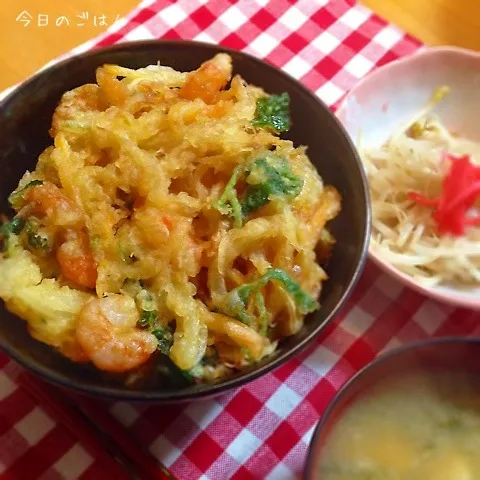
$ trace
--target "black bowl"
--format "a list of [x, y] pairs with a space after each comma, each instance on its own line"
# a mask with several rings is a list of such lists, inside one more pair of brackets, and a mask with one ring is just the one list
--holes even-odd
[[371, 388], [385, 380], [413, 372], [419, 372], [432, 373], [436, 371], [443, 372], [466, 372], [480, 375], [480, 338], [439, 338], [416, 342], [392, 350], [381, 355], [358, 372], [344, 385], [329, 405], [315, 429], [308, 452], [304, 474], [304, 480], [314, 480], [318, 478], [319, 462], [322, 449], [326, 443], [332, 429], [348, 407]]
[[159, 401], [186, 400], [213, 395], [244, 384], [268, 372], [293, 356], [318, 334], [334, 317], [344, 304], [362, 270], [365, 261], [370, 231], [370, 207], [366, 180], [356, 151], [342, 127], [328, 108], [314, 95], [294, 79], [270, 65], [243, 53], [218, 46], [187, 41], [142, 41], [95, 50], [70, 58], [39, 73], [24, 83], [0, 104], [0, 151], [2, 170], [0, 178], [0, 212], [8, 211], [7, 196], [16, 186], [23, 172], [34, 169], [38, 155], [51, 143], [48, 132], [54, 110], [64, 92], [86, 83], [95, 82], [95, 69], [107, 62], [133, 68], [139, 68], [159, 61], [178, 70], [187, 71], [195, 69], [204, 61], [221, 51], [227, 51], [233, 58], [234, 72], [271, 93], [289, 92], [291, 100], [292, 129], [285, 137], [294, 141], [295, 145], [307, 145], [310, 158], [326, 182], [337, 187], [343, 196], [343, 210], [336, 220], [331, 223], [331, 229], [337, 240], [332, 258], [328, 265], [329, 281], [325, 284], [321, 300], [322, 308], [307, 318], [304, 328], [297, 334], [285, 340], [274, 355], [244, 371], [214, 385], [170, 386], [154, 384], [130, 389], [89, 366], [72, 363], [49, 347], [31, 338], [27, 333], [25, 322], [10, 314], [2, 304], [0, 308], [0, 348], [23, 366], [52, 383], [84, 393], [119, 399]]

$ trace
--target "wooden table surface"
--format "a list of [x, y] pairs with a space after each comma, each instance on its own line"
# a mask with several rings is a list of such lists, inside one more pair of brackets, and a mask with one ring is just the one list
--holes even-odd
[[37, 70], [47, 62], [105, 31], [115, 20], [117, 16], [122, 17], [136, 6], [141, 0], [0, 0], [0, 24], [2, 29], [0, 45], [0, 91], [7, 87], [20, 81]]
[[[0, 69], [3, 73], [0, 79], [0, 91], [7, 87], [20, 81], [57, 56], [100, 33], [113, 23], [117, 17], [122, 16], [136, 6], [139, 0], [3, 0], [0, 9], [0, 23], [3, 28], [0, 45]], [[451, 44], [480, 50], [480, 0], [361, 0], [364, 4], [379, 14], [430, 45]]]

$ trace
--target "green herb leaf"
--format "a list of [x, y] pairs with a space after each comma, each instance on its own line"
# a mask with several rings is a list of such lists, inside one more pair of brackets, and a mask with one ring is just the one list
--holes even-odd
[[183, 378], [190, 384], [194, 384], [195, 382], [193, 375], [187, 370], [178, 369]]
[[286, 160], [276, 155], [269, 155], [264, 158], [258, 159], [247, 172], [246, 179], [248, 185], [244, 195], [240, 202], [243, 218], [246, 218], [249, 214], [266, 205], [273, 196], [289, 200], [293, 200], [301, 192], [303, 185], [303, 180], [292, 173], [290, 166]]
[[244, 357], [246, 362], [250, 364], [254, 362], [253, 357], [252, 357], [249, 349], [247, 348], [242, 348], [241, 351]]
[[258, 321], [259, 333], [266, 337], [269, 323], [270, 316], [266, 308], [264, 298], [261, 292], [257, 291], [255, 295], [255, 301], [256, 307], [258, 311], [259, 316], [258, 317]]
[[8, 201], [12, 207], [16, 210], [20, 209], [24, 200], [24, 195], [29, 188], [39, 185], [43, 184], [43, 181], [39, 180], [33, 180], [28, 183], [24, 188], [18, 189], [11, 193], [9, 197], [8, 196]]
[[151, 293], [146, 289], [142, 287], [140, 282], [131, 280], [128, 282], [124, 282], [124, 284], [126, 291], [136, 298], [137, 304], [141, 311], [141, 317], [137, 324], [139, 327], [144, 328], [155, 329], [158, 317], [157, 305]]
[[268, 280], [276, 280], [282, 282], [286, 290], [293, 298], [301, 314], [307, 314], [319, 308], [318, 302], [305, 292], [301, 287], [298, 282], [293, 279], [282, 269], [272, 269], [274, 268], [268, 270], [264, 276], [268, 278]]
[[36, 249], [47, 250], [49, 249], [49, 243], [48, 239], [40, 235], [29, 233], [28, 236], [28, 242], [31, 247]]
[[[255, 317], [246, 311], [246, 304], [248, 299], [248, 295], [240, 295], [246, 292], [237, 287], [224, 296], [218, 306], [218, 310], [231, 317], [239, 320], [246, 325], [250, 326], [254, 323]], [[252, 285], [250, 284], [246, 284], [241, 287], [248, 285]]]
[[163, 355], [168, 355], [171, 347], [173, 343], [173, 337], [172, 333], [169, 328], [158, 327], [153, 330], [152, 333], [158, 340], [158, 344], [157, 348]]
[[[242, 165], [237, 166], [221, 197], [214, 205], [220, 212], [233, 218], [235, 228], [241, 227], [249, 214], [264, 206], [274, 197], [281, 198], [290, 201], [300, 194], [304, 181], [293, 173], [287, 160], [274, 154], [269, 154], [257, 159], [249, 168]], [[239, 200], [235, 186], [244, 172], [247, 185], [243, 198]]]
[[253, 125], [271, 129], [277, 133], [288, 131], [291, 125], [291, 121], [289, 111], [289, 104], [290, 100], [288, 94], [285, 92], [278, 95], [271, 95], [267, 97], [262, 97], [257, 100], [256, 105], [255, 115], [252, 121]]
[[187, 381], [192, 384], [197, 383], [199, 383], [203, 377], [203, 367], [201, 364], [197, 364], [189, 370], [181, 370], [182, 374]]
[[[249, 326], [255, 318], [246, 311], [247, 303], [251, 295], [255, 295], [255, 299], [257, 311], [259, 311], [263, 323], [269, 319], [262, 319], [262, 315], [265, 315], [266, 310], [262, 302], [259, 297], [260, 290], [270, 281], [275, 280], [281, 282], [286, 290], [293, 298], [300, 313], [304, 315], [313, 311], [320, 307], [318, 302], [304, 291], [298, 283], [287, 274], [284, 270], [280, 269], [270, 268], [261, 277], [254, 281], [237, 287], [224, 296], [218, 308], [227, 315], [238, 319]], [[262, 323], [260, 329], [265, 335], [268, 325]]]
[[138, 322], [138, 326], [142, 328], [153, 328], [154, 325], [157, 319], [157, 312], [155, 311], [150, 311], [142, 310], [140, 319]]
[[201, 377], [194, 376], [199, 372], [196, 372], [195, 367], [190, 370], [180, 370], [167, 355], [161, 355], [157, 357], [156, 368], [162, 377], [166, 377], [171, 385], [177, 387], [182, 387], [201, 382]]
[[140, 305], [142, 310], [151, 311], [157, 310], [157, 306], [155, 301], [152, 295], [147, 289], [143, 288], [138, 292], [137, 297], [136, 297]]
[[219, 200], [213, 205], [222, 214], [230, 216], [234, 221], [234, 225], [237, 229], [242, 226], [242, 212], [235, 188], [235, 186], [245, 169], [244, 165], [238, 165], [234, 170], [232, 176], [227, 184], [223, 193]]
[[180, 372], [183, 378], [191, 385], [200, 383], [202, 382], [203, 374], [203, 368], [201, 372], [195, 367], [194, 367], [190, 370], [183, 370], [179, 369]]
[[30, 218], [25, 225], [25, 231], [27, 235], [28, 244], [33, 248], [37, 249], [46, 250], [50, 250], [50, 244], [49, 239], [42, 235], [38, 233], [40, 226], [38, 220], [34, 218]]
[[2, 225], [1, 230], [4, 239], [8, 239], [9, 236], [13, 234], [16, 235], [20, 234], [24, 227], [26, 222], [22, 217], [16, 216], [11, 222], [7, 222]]

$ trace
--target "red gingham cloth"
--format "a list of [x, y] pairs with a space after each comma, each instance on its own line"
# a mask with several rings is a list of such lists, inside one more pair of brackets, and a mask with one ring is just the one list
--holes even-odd
[[[314, 427], [329, 401], [348, 378], [386, 348], [431, 336], [480, 334], [480, 314], [439, 304], [401, 286], [369, 263], [355, 291], [337, 319], [308, 349], [275, 371], [241, 389], [210, 400], [170, 407], [140, 406], [119, 402], [111, 405], [110, 411], [140, 444], [144, 445], [180, 479], [292, 479], [301, 475], [307, 449]], [[119, 21], [104, 35], [75, 49], [73, 53], [122, 41], [155, 38], [183, 38], [216, 43], [242, 50], [265, 59], [296, 77], [332, 107], [353, 84], [376, 66], [416, 51], [421, 44], [362, 7], [345, 0], [302, 0], [297, 2], [282, 0], [202, 0], [154, 1], [150, 0]], [[109, 478], [99, 464], [70, 432], [44, 411], [16, 381], [20, 368], [0, 353], [0, 478], [26, 480], [82, 479], [105, 480]]]

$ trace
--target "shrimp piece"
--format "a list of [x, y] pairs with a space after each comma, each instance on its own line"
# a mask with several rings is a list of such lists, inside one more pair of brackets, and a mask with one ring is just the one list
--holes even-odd
[[115, 74], [109, 73], [107, 68], [104, 67], [97, 68], [96, 75], [96, 79], [100, 89], [99, 94], [101, 99], [104, 99], [109, 105], [121, 107], [125, 104], [129, 94], [128, 90], [124, 83], [117, 79]]
[[60, 226], [68, 226], [70, 227], [81, 226], [83, 222], [83, 214], [80, 208], [71, 200], [65, 194], [62, 190], [52, 183], [48, 182], [44, 182], [43, 184], [29, 188], [25, 196], [27, 204], [24, 208], [27, 215], [45, 216], [53, 225]]
[[89, 246], [86, 234], [70, 234], [70, 238], [59, 247], [57, 251], [56, 256], [58, 262], [62, 273], [66, 278], [80, 286], [92, 289], [96, 287], [96, 283], [98, 274], [97, 270], [97, 266]]
[[155, 336], [146, 331], [138, 329], [136, 325], [140, 317], [135, 302], [131, 297], [121, 294], [116, 294], [100, 298], [96, 298], [87, 302], [79, 313], [78, 322], [76, 330], [76, 337], [83, 350], [96, 367], [102, 370], [110, 372], [125, 372], [144, 364], [156, 350], [158, 342]]
[[213, 103], [218, 93], [227, 83], [231, 79], [232, 70], [231, 59], [229, 55], [225, 54], [218, 54], [211, 59], [205, 62], [195, 71], [191, 73], [179, 93], [181, 97], [191, 101], [197, 98], [202, 99], [205, 103], [209, 104]]
[[61, 100], [54, 113], [52, 121], [52, 126], [49, 132], [53, 139], [64, 127], [68, 122], [77, 123], [80, 121], [88, 121], [88, 118], [105, 109], [105, 105], [102, 102], [99, 94], [100, 88], [94, 84], [86, 84], [67, 92], [62, 96]]
[[67, 342], [61, 346], [60, 351], [62, 354], [71, 360], [76, 363], [84, 363], [90, 360], [79, 344], [75, 337], [73, 339]]
[[143, 239], [151, 248], [162, 248], [168, 241], [170, 237], [170, 232], [173, 228], [173, 224], [170, 217], [162, 216], [157, 209], [151, 207], [137, 208], [133, 219], [135, 224], [139, 229]]

